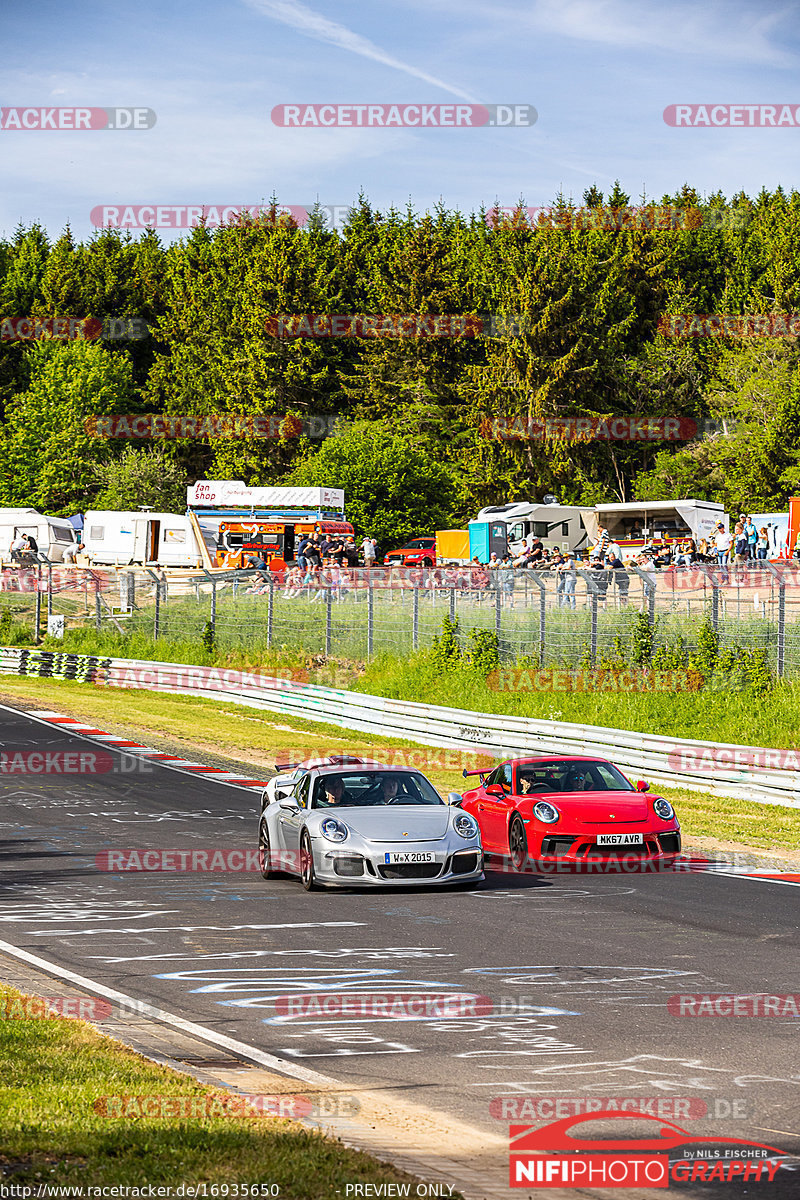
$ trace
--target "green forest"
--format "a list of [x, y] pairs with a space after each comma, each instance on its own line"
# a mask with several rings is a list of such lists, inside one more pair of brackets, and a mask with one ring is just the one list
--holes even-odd
[[[720, 501], [733, 511], [781, 510], [800, 485], [800, 396], [797, 337], [664, 335], [658, 321], [666, 315], [800, 313], [800, 192], [701, 197], [689, 186], [656, 202], [632, 201], [617, 183], [608, 197], [591, 187], [578, 204], [557, 196], [552, 211], [565, 217], [535, 228], [519, 214], [377, 210], [362, 195], [341, 231], [332, 231], [314, 211], [303, 229], [273, 207], [215, 230], [199, 227], [167, 245], [152, 230], [138, 236], [106, 229], [79, 243], [68, 229], [54, 242], [36, 222], [0, 244], [0, 403], [0, 503], [63, 514], [90, 507], [125, 507], [142, 503], [183, 511], [186, 483], [199, 478], [232, 478], [255, 484], [304, 483], [345, 487], [349, 515], [361, 529], [374, 524], [386, 538], [459, 526], [484, 505], [555, 494], [562, 503], [693, 497]], [[337, 338], [277, 337], [269, 317], [306, 314], [491, 314], [497, 319], [482, 336]], [[542, 419], [622, 416], [695, 418], [699, 433], [688, 442], [497, 438], [496, 429]], [[91, 417], [130, 413], [295, 417], [267, 423], [273, 436], [211, 436], [132, 441], [94, 436]], [[101, 336], [64, 338], [47, 334], [54, 318], [91, 319]], [[626, 212], [666, 209], [686, 214], [674, 229], [623, 218]], [[146, 321], [146, 336], [127, 339], [107, 336], [118, 317]], [[43, 336], [16, 339], [14, 322], [26, 317], [42, 323]]]

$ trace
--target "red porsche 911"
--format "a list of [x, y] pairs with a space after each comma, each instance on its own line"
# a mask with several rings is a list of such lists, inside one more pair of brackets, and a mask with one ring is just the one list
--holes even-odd
[[463, 794], [461, 807], [478, 821], [485, 854], [510, 858], [512, 869], [522, 871], [528, 862], [546, 867], [592, 864], [604, 860], [638, 860], [645, 864], [670, 864], [681, 851], [680, 825], [671, 804], [663, 797], [646, 795], [650, 786], [642, 780], [633, 785], [612, 763], [596, 757], [538, 757], [508, 760], [490, 771], [462, 773], [480, 776], [480, 786]]

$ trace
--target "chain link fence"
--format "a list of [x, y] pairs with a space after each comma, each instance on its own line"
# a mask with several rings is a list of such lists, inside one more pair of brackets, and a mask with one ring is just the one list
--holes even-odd
[[362, 660], [384, 653], [403, 657], [430, 646], [446, 618], [458, 623], [457, 637], [465, 646], [473, 630], [495, 634], [502, 662], [527, 661], [543, 666], [596, 665], [629, 645], [637, 613], [645, 612], [657, 645], [682, 642], [691, 651], [707, 616], [717, 631], [721, 646], [764, 651], [776, 676], [800, 675], [800, 564], [759, 562], [741, 566], [614, 571], [578, 570], [571, 579], [549, 571], [519, 570], [379, 568], [337, 571], [293, 584], [265, 570], [221, 573], [67, 568], [46, 565], [3, 569], [0, 575], [0, 642], [37, 643], [48, 634], [56, 638], [82, 627], [159, 640], [214, 645], [220, 650], [288, 649], [315, 655]]

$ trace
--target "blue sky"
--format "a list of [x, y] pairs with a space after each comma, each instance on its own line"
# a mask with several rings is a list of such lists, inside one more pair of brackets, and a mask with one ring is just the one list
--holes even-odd
[[[664, 123], [661, 112], [671, 103], [800, 103], [800, 2], [733, 0], [704, 4], [650, 0], [384, 0], [373, 6], [351, 0], [202, 0], [105, 5], [42, 0], [34, 6], [3, 6], [0, 106], [138, 105], [155, 109], [159, 120], [151, 131], [1, 132], [0, 235], [9, 236], [19, 222], [41, 221], [54, 237], [69, 223], [80, 238], [91, 233], [90, 211], [99, 204], [259, 204], [274, 194], [285, 205], [351, 205], [362, 190], [376, 206], [427, 209], [439, 202], [466, 212], [495, 203], [548, 205], [559, 191], [578, 199], [592, 182], [607, 192], [617, 176], [630, 196], [658, 198], [688, 182], [702, 193], [798, 187], [800, 128], [674, 129]], [[478, 103], [533, 103], [540, 117], [532, 129], [282, 129], [271, 124], [271, 109], [281, 103], [444, 103], [466, 98]]]

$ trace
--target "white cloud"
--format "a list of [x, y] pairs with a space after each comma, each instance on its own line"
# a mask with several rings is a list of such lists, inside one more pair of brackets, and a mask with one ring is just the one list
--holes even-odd
[[470, 94], [391, 55], [365, 37], [314, 11], [296, 0], [246, 0], [249, 6], [261, 14], [290, 27], [307, 36], [387, 66], [429, 83], [465, 100], [474, 99]]
[[771, 11], [741, 7], [738, 14], [732, 13], [730, 4], [644, 4], [639, 0], [535, 0], [526, 18], [532, 26], [548, 33], [625, 48], [648, 48], [715, 59], [734, 60], [788, 67], [796, 64], [797, 57], [773, 44], [769, 37], [788, 16], [796, 16], [798, 4]]

